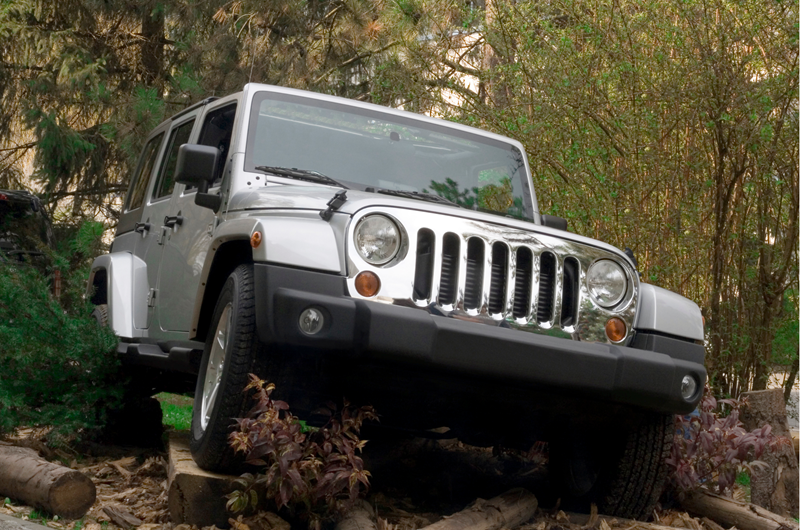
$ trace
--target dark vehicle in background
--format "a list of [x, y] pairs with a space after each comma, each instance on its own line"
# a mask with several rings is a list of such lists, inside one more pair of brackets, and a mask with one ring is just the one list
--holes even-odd
[[[38, 198], [29, 192], [21, 190], [6, 190], [0, 189], [0, 262], [25, 264], [34, 266], [45, 273], [50, 262], [46, 251], [53, 248], [53, 234], [49, 219]], [[59, 271], [55, 270], [53, 276], [53, 291], [56, 296], [60, 296], [60, 276]]]

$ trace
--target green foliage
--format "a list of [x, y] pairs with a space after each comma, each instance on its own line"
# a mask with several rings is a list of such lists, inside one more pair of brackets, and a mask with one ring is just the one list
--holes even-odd
[[227, 508], [233, 511], [258, 508], [260, 501], [271, 500], [278, 509], [285, 507], [308, 520], [309, 528], [319, 530], [323, 522], [333, 520], [343, 515], [369, 487], [369, 472], [364, 469], [361, 457], [356, 454], [362, 450], [366, 442], [359, 439], [360, 428], [365, 420], [377, 420], [376, 416], [371, 406], [352, 410], [346, 402], [344, 408], [337, 413], [333, 409], [329, 423], [318, 429], [308, 429], [288, 411], [289, 407], [285, 402], [272, 400], [270, 396], [275, 387], [250, 374], [251, 381], [244, 392], [254, 389], [256, 404], [246, 418], [238, 419], [238, 428], [229, 435], [229, 442], [235, 451], [245, 453], [247, 463], [264, 468], [264, 473], [246, 473], [235, 481], [243, 488], [228, 495]]
[[161, 393], [155, 396], [159, 401], [161, 406], [164, 424], [171, 426], [176, 430], [189, 430], [191, 426], [193, 407], [191, 398], [167, 393]]
[[780, 321], [777, 329], [773, 346], [773, 362], [780, 365], [788, 366], [795, 362], [798, 357], [798, 350], [800, 350], [800, 328], [797, 316], [797, 309], [791, 299], [796, 298], [793, 292], [787, 292], [783, 301], [783, 315]]
[[[50, 274], [34, 267], [0, 261], [0, 357], [4, 366], [0, 376], [0, 433], [7, 433], [23, 426], [52, 426], [48, 439], [51, 444], [69, 443], [87, 438], [104, 424], [106, 408], [119, 400], [119, 390], [109, 383], [117, 375], [118, 361], [114, 351], [116, 339], [110, 331], [100, 328], [90, 316], [91, 308], [82, 296], [87, 276], [87, 259], [94, 251], [97, 226], [78, 226], [73, 238], [65, 245], [66, 252], [53, 252]], [[52, 293], [52, 267], [70, 266], [61, 270], [64, 292], [62, 300], [56, 300]]]

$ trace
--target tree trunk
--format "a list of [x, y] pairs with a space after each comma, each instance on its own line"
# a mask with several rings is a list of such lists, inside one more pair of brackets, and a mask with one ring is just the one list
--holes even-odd
[[38, 453], [31, 449], [12, 446], [0, 445], [0, 496], [11, 498], [58, 516], [68, 519], [77, 519], [83, 516], [95, 502], [96, 490], [93, 482], [86, 476], [79, 472], [63, 466], [49, 462], [39, 457]]
[[[800, 493], [798, 486], [798, 463], [791, 443], [782, 443], [774, 450], [767, 449], [761, 459], [770, 467], [753, 469], [751, 480], [751, 488], [752, 502], [785, 517], [798, 517], [798, 500]], [[762, 391], [746, 392], [741, 395], [747, 398], [748, 405], [742, 408], [740, 419], [748, 431], [762, 427], [767, 424], [771, 425], [773, 434], [791, 440], [786, 418], [786, 407], [782, 390], [778, 388]]]
[[514, 528], [524, 523], [533, 517], [538, 505], [536, 497], [525, 489], [519, 488], [510, 490], [503, 494], [487, 501], [480, 499], [464, 510], [426, 527], [421, 530], [498, 530], [502, 528]]
[[163, 9], [157, 2], [146, 2], [141, 8], [141, 32], [143, 40], [141, 47], [141, 65], [145, 83], [152, 86], [159, 78], [162, 70], [165, 24]]
[[800, 358], [796, 357], [793, 362], [791, 366], [790, 372], [784, 384], [784, 401], [789, 402], [794, 385], [796, 379], [798, 374], [798, 368], [800, 368]]
[[755, 505], [741, 502], [705, 491], [699, 490], [688, 494], [681, 501], [683, 508], [693, 515], [709, 518], [725, 527], [735, 526], [739, 530], [797, 530], [799, 526], [795, 522], [768, 511]]

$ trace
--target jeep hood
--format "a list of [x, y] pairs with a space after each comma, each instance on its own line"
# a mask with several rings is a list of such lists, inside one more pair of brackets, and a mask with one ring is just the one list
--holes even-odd
[[[625, 259], [629, 259], [619, 249], [603, 242], [571, 233], [510, 217], [486, 213], [456, 206], [351, 189], [347, 189], [347, 201], [335, 213], [352, 215], [364, 208], [399, 208], [422, 211], [463, 218], [544, 234], [600, 248], [614, 253]], [[227, 207], [228, 212], [245, 211], [295, 210], [312, 210], [321, 211], [327, 209], [327, 204], [340, 188], [304, 183], [295, 185], [272, 185], [241, 190], [232, 196]]]

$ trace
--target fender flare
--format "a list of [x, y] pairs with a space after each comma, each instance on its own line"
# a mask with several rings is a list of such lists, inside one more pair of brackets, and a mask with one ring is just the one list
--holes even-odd
[[148, 290], [142, 289], [135, 293], [133, 288], [135, 276], [143, 275], [146, 284], [146, 263], [139, 258], [129, 253], [114, 253], [100, 256], [93, 261], [87, 287], [87, 296], [91, 296], [99, 272], [105, 272], [106, 292], [106, 298], [105, 302], [108, 306], [109, 324], [116, 336], [130, 338], [142, 336], [141, 330], [134, 329], [134, 311], [144, 311], [146, 319], [147, 303], [146, 298]]
[[639, 309], [635, 329], [641, 330], [654, 331], [693, 340], [704, 340], [703, 318], [700, 309], [696, 303], [682, 296], [662, 288], [641, 282], [639, 294]]
[[[210, 242], [203, 266], [194, 305], [190, 329], [190, 338], [194, 339], [203, 334], [204, 310], [206, 304], [217, 302], [205, 300], [208, 287], [214, 284], [215, 278], [209, 278], [217, 260], [219, 250], [234, 241], [246, 244], [249, 251], [246, 259], [252, 262], [271, 263], [291, 268], [301, 268], [339, 274], [343, 269], [344, 254], [340, 247], [335, 230], [330, 225], [319, 218], [318, 213], [315, 211], [306, 215], [284, 215], [276, 214], [257, 217], [245, 217], [228, 220], [221, 224]], [[260, 245], [254, 249], [250, 247], [250, 238], [255, 231], [261, 232], [263, 239]], [[239, 246], [236, 251], [240, 259], [245, 259], [244, 250]]]

